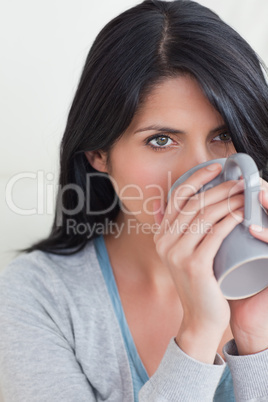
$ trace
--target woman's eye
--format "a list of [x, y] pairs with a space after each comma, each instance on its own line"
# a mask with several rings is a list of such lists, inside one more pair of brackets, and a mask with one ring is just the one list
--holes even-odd
[[148, 145], [155, 150], [159, 150], [165, 148], [169, 148], [167, 147], [173, 143], [171, 142], [173, 142], [171, 138], [165, 135], [156, 135], [158, 136], [151, 137], [146, 140], [146, 145]]
[[227, 142], [227, 143], [232, 142], [232, 139], [229, 133], [228, 132], [224, 132], [222, 133], [212, 139], [216, 141]]

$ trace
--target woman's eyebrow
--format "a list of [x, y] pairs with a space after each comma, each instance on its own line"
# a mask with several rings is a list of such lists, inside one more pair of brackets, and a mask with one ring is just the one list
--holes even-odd
[[181, 130], [171, 128], [167, 127], [164, 127], [156, 125], [152, 125], [150, 126], [136, 130], [134, 133], [135, 134], [139, 132], [149, 131], [153, 130], [163, 132], [167, 132], [175, 134], [186, 134], [186, 132]]
[[211, 134], [213, 134], [219, 132], [217, 131], [228, 130], [227, 125], [225, 124], [221, 124], [220, 126], [216, 127], [216, 128], [211, 130], [210, 133]]
[[[168, 127], [164, 127], [156, 125], [152, 125], [144, 128], [141, 128], [135, 131], [134, 134], [141, 132], [149, 131], [153, 130], [161, 132], [166, 132], [176, 134], [186, 134], [186, 132], [185, 131], [172, 128]], [[227, 128], [226, 124], [221, 124], [221, 125], [215, 128], [210, 131], [210, 134], [213, 134], [217, 132], [222, 130], [226, 130]]]

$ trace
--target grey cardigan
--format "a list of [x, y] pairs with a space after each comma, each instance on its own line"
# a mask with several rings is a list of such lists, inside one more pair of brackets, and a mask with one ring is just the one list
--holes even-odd
[[[133, 402], [132, 380], [127, 356], [121, 332], [97, 258], [93, 242], [89, 241], [84, 249], [78, 253], [70, 256], [59, 256], [39, 251], [23, 254], [13, 260], [0, 275], [0, 389], [5, 402], [90, 402], [96, 401], [123, 402]], [[142, 388], [139, 395], [140, 402], [193, 401], [211, 401], [224, 370], [228, 363], [232, 375], [236, 401], [268, 401], [268, 350], [249, 356], [238, 356], [234, 340], [227, 343], [223, 350], [227, 363], [217, 355], [213, 364], [205, 364], [189, 357], [171, 339], [165, 354], [156, 372]]]

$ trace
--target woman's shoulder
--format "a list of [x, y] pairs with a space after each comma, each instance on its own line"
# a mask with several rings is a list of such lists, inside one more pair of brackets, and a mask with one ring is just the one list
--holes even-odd
[[[61, 360], [65, 350], [67, 354], [67, 366], [72, 358], [74, 349], [83, 363], [83, 367], [92, 372], [88, 365], [88, 361], [92, 363], [93, 371], [98, 365], [97, 356], [93, 363], [91, 357], [103, 350], [103, 338], [108, 346], [113, 338], [110, 333], [119, 332], [105, 282], [99, 266], [93, 241], [89, 241], [81, 251], [72, 255], [57, 255], [40, 251], [33, 251], [26, 254], [22, 254], [9, 263], [7, 267], [0, 273], [0, 324], [3, 335], [0, 336], [0, 350], [18, 350], [13, 356], [21, 355], [21, 338], [24, 343], [24, 347], [29, 349], [29, 354], [23, 352], [22, 361], [32, 357], [38, 359], [40, 348], [46, 350], [45, 359], [56, 359], [59, 355]], [[36, 349], [36, 354], [32, 351]]]
[[14, 290], [19, 291], [28, 287], [39, 291], [40, 293], [45, 290], [52, 292], [54, 290], [58, 292], [63, 288], [67, 288], [73, 293], [77, 287], [81, 291], [84, 287], [88, 290], [95, 289], [96, 285], [102, 280], [101, 273], [93, 242], [91, 239], [82, 250], [74, 254], [69, 254], [60, 255], [38, 250], [33, 251], [29, 253], [23, 253], [12, 260], [0, 273], [0, 293], [12, 292]]

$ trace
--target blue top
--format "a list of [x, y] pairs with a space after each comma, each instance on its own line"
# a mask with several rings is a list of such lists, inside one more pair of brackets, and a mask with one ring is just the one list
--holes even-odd
[[[113, 306], [116, 315], [119, 323], [122, 334], [124, 340], [129, 362], [132, 377], [135, 402], [138, 402], [138, 395], [140, 388], [150, 379], [143, 364], [139, 356], [134, 342], [126, 320], [116, 283], [103, 236], [102, 235], [94, 239], [94, 244], [100, 266]], [[235, 402], [232, 377], [228, 366], [226, 366], [218, 386], [215, 393], [213, 401], [216, 402]]]

